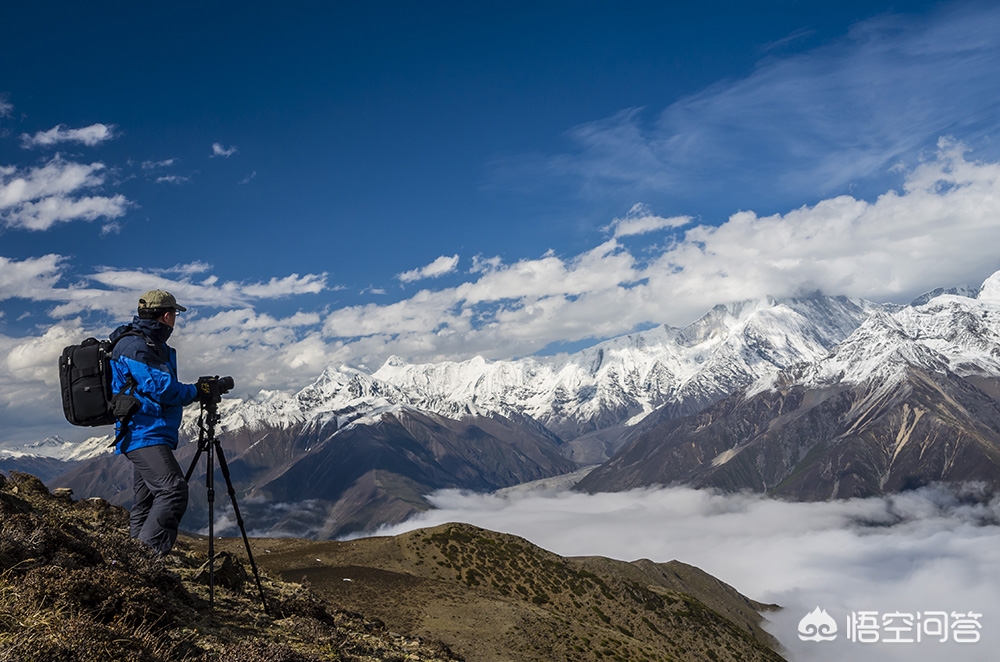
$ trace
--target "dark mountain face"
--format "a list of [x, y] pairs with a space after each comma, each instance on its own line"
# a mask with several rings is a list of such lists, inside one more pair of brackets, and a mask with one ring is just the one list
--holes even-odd
[[912, 489], [937, 481], [978, 481], [995, 490], [1000, 489], [1000, 405], [990, 392], [995, 393], [996, 380], [963, 378], [950, 372], [934, 372], [911, 367], [904, 378], [890, 387], [873, 381], [862, 385], [838, 385], [820, 389], [796, 386], [783, 390], [765, 391], [749, 397], [738, 393], [695, 415], [665, 423], [641, 435], [577, 485], [577, 489], [590, 492], [617, 491], [658, 484], [685, 484], [731, 491], [748, 490], [801, 500], [861, 497]]
[[26, 457], [0, 457], [0, 472], [8, 473], [13, 470], [31, 474], [44, 481], [48, 481], [62, 473], [72, 466], [72, 464], [58, 459], [45, 457], [28, 456]]
[[[337, 429], [336, 424], [303, 424], [287, 428], [244, 429], [221, 436], [225, 458], [247, 528], [253, 531], [327, 538], [357, 531], [371, 531], [381, 525], [396, 523], [431, 506], [424, 497], [437, 489], [451, 488], [488, 491], [571, 471], [577, 466], [562, 456], [556, 437], [500, 416], [468, 417], [458, 421], [405, 408], [382, 414], [377, 421]], [[106, 456], [88, 461], [52, 483], [73, 488], [75, 494], [101, 496], [118, 505], [131, 502], [131, 464], [124, 458]], [[192, 531], [207, 527], [206, 455], [202, 454], [191, 478], [191, 506], [181, 526]], [[231, 506], [222, 473], [216, 473], [216, 514], [224, 513]], [[187, 471], [198, 447], [187, 443], [176, 452], [181, 468]]]

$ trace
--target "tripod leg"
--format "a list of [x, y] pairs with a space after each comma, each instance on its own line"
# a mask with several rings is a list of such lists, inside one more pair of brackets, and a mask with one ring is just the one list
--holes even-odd
[[208, 522], [209, 530], [208, 550], [209, 566], [210, 608], [214, 609], [214, 590], [215, 586], [214, 577], [214, 505], [215, 496], [214, 483], [213, 448], [209, 443], [206, 454], [207, 460], [206, 483], [209, 514]]
[[237, 501], [235, 490], [232, 483], [227, 463], [220, 442], [215, 438], [214, 443], [221, 471], [226, 482], [228, 491], [233, 507], [235, 516], [240, 529], [245, 547], [259, 593], [261, 598], [263, 609], [265, 614], [270, 615], [268, 609], [257, 566], [254, 559], [246, 530]]
[[202, 442], [203, 441], [199, 440], [199, 445], [195, 455], [185, 475], [185, 482], [189, 482], [194, 470], [201, 455], [203, 451]]

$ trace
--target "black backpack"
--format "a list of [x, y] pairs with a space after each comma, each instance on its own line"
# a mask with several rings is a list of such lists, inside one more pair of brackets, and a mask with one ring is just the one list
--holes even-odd
[[59, 373], [63, 410], [67, 421], [73, 425], [90, 427], [114, 424], [118, 420], [123, 421], [122, 434], [128, 420], [139, 407], [139, 401], [133, 395], [136, 384], [130, 374], [124, 393], [113, 394], [111, 384], [112, 380], [111, 357], [114, 346], [123, 338], [130, 335], [145, 337], [140, 331], [127, 331], [113, 341], [88, 338], [79, 344], [65, 347], [59, 360]]

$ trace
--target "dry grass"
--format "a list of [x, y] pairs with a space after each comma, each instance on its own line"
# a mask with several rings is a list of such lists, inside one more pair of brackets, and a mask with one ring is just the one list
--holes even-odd
[[262, 577], [270, 616], [263, 612], [257, 592], [217, 587], [215, 609], [209, 610], [207, 587], [196, 582], [206, 559], [183, 545], [163, 560], [127, 536], [127, 512], [100, 500], [74, 501], [66, 496], [53, 496], [35, 477], [12, 471], [8, 480], [0, 476], [0, 662], [145, 662], [190, 661], [269, 662], [458, 660], [444, 645], [389, 633], [382, 623], [325, 603], [304, 586]]
[[[696, 568], [676, 562], [657, 564], [650, 561], [629, 563], [600, 558], [563, 558], [517, 537], [462, 524], [447, 524], [400, 535], [344, 541], [317, 541], [286, 539], [258, 540], [258, 563], [273, 575], [296, 581], [307, 578], [312, 590], [330, 600], [384, 620], [390, 628], [442, 640], [471, 662], [630, 662], [670, 660], [674, 662], [777, 662], [783, 658], [772, 648], [778, 644], [760, 627], [761, 613], [772, 606], [758, 604]], [[242, 540], [226, 538], [218, 543], [227, 549], [238, 549]]]

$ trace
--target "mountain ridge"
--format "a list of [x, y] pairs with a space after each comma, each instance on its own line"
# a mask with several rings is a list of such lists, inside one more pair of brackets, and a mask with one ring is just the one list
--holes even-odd
[[[272, 425], [291, 425], [309, 420], [325, 425], [333, 420], [343, 426], [367, 412], [391, 406], [405, 406], [454, 418], [491, 412], [506, 416], [516, 414], [532, 418], [552, 434], [568, 442], [567, 454], [572, 456], [574, 440], [592, 433], [611, 437], [610, 430], [629, 427], [660, 407], [673, 406], [677, 414], [691, 413], [768, 374], [800, 362], [817, 359], [850, 334], [873, 312], [898, 309], [895, 305], [819, 295], [804, 298], [764, 299], [717, 306], [684, 329], [664, 326], [607, 340], [573, 354], [498, 361], [477, 357], [460, 362], [448, 361], [431, 364], [412, 364], [393, 356], [371, 374], [346, 366], [327, 368], [317, 380], [292, 396], [266, 392], [254, 400], [225, 402], [221, 409], [223, 429]], [[575, 458], [586, 463], [593, 458]]]
[[692, 416], [661, 423], [623, 447], [620, 453], [579, 482], [576, 488], [586, 492], [613, 491], [657, 484], [682, 484], [736, 491], [744, 489], [803, 500], [868, 496], [909, 489], [935, 482], [979, 482], [992, 492], [1000, 489], [1000, 299], [991, 296], [993, 278], [978, 290], [983, 299], [944, 294], [917, 306], [872, 314], [857, 330], [819, 361], [796, 365], [769, 376]]

